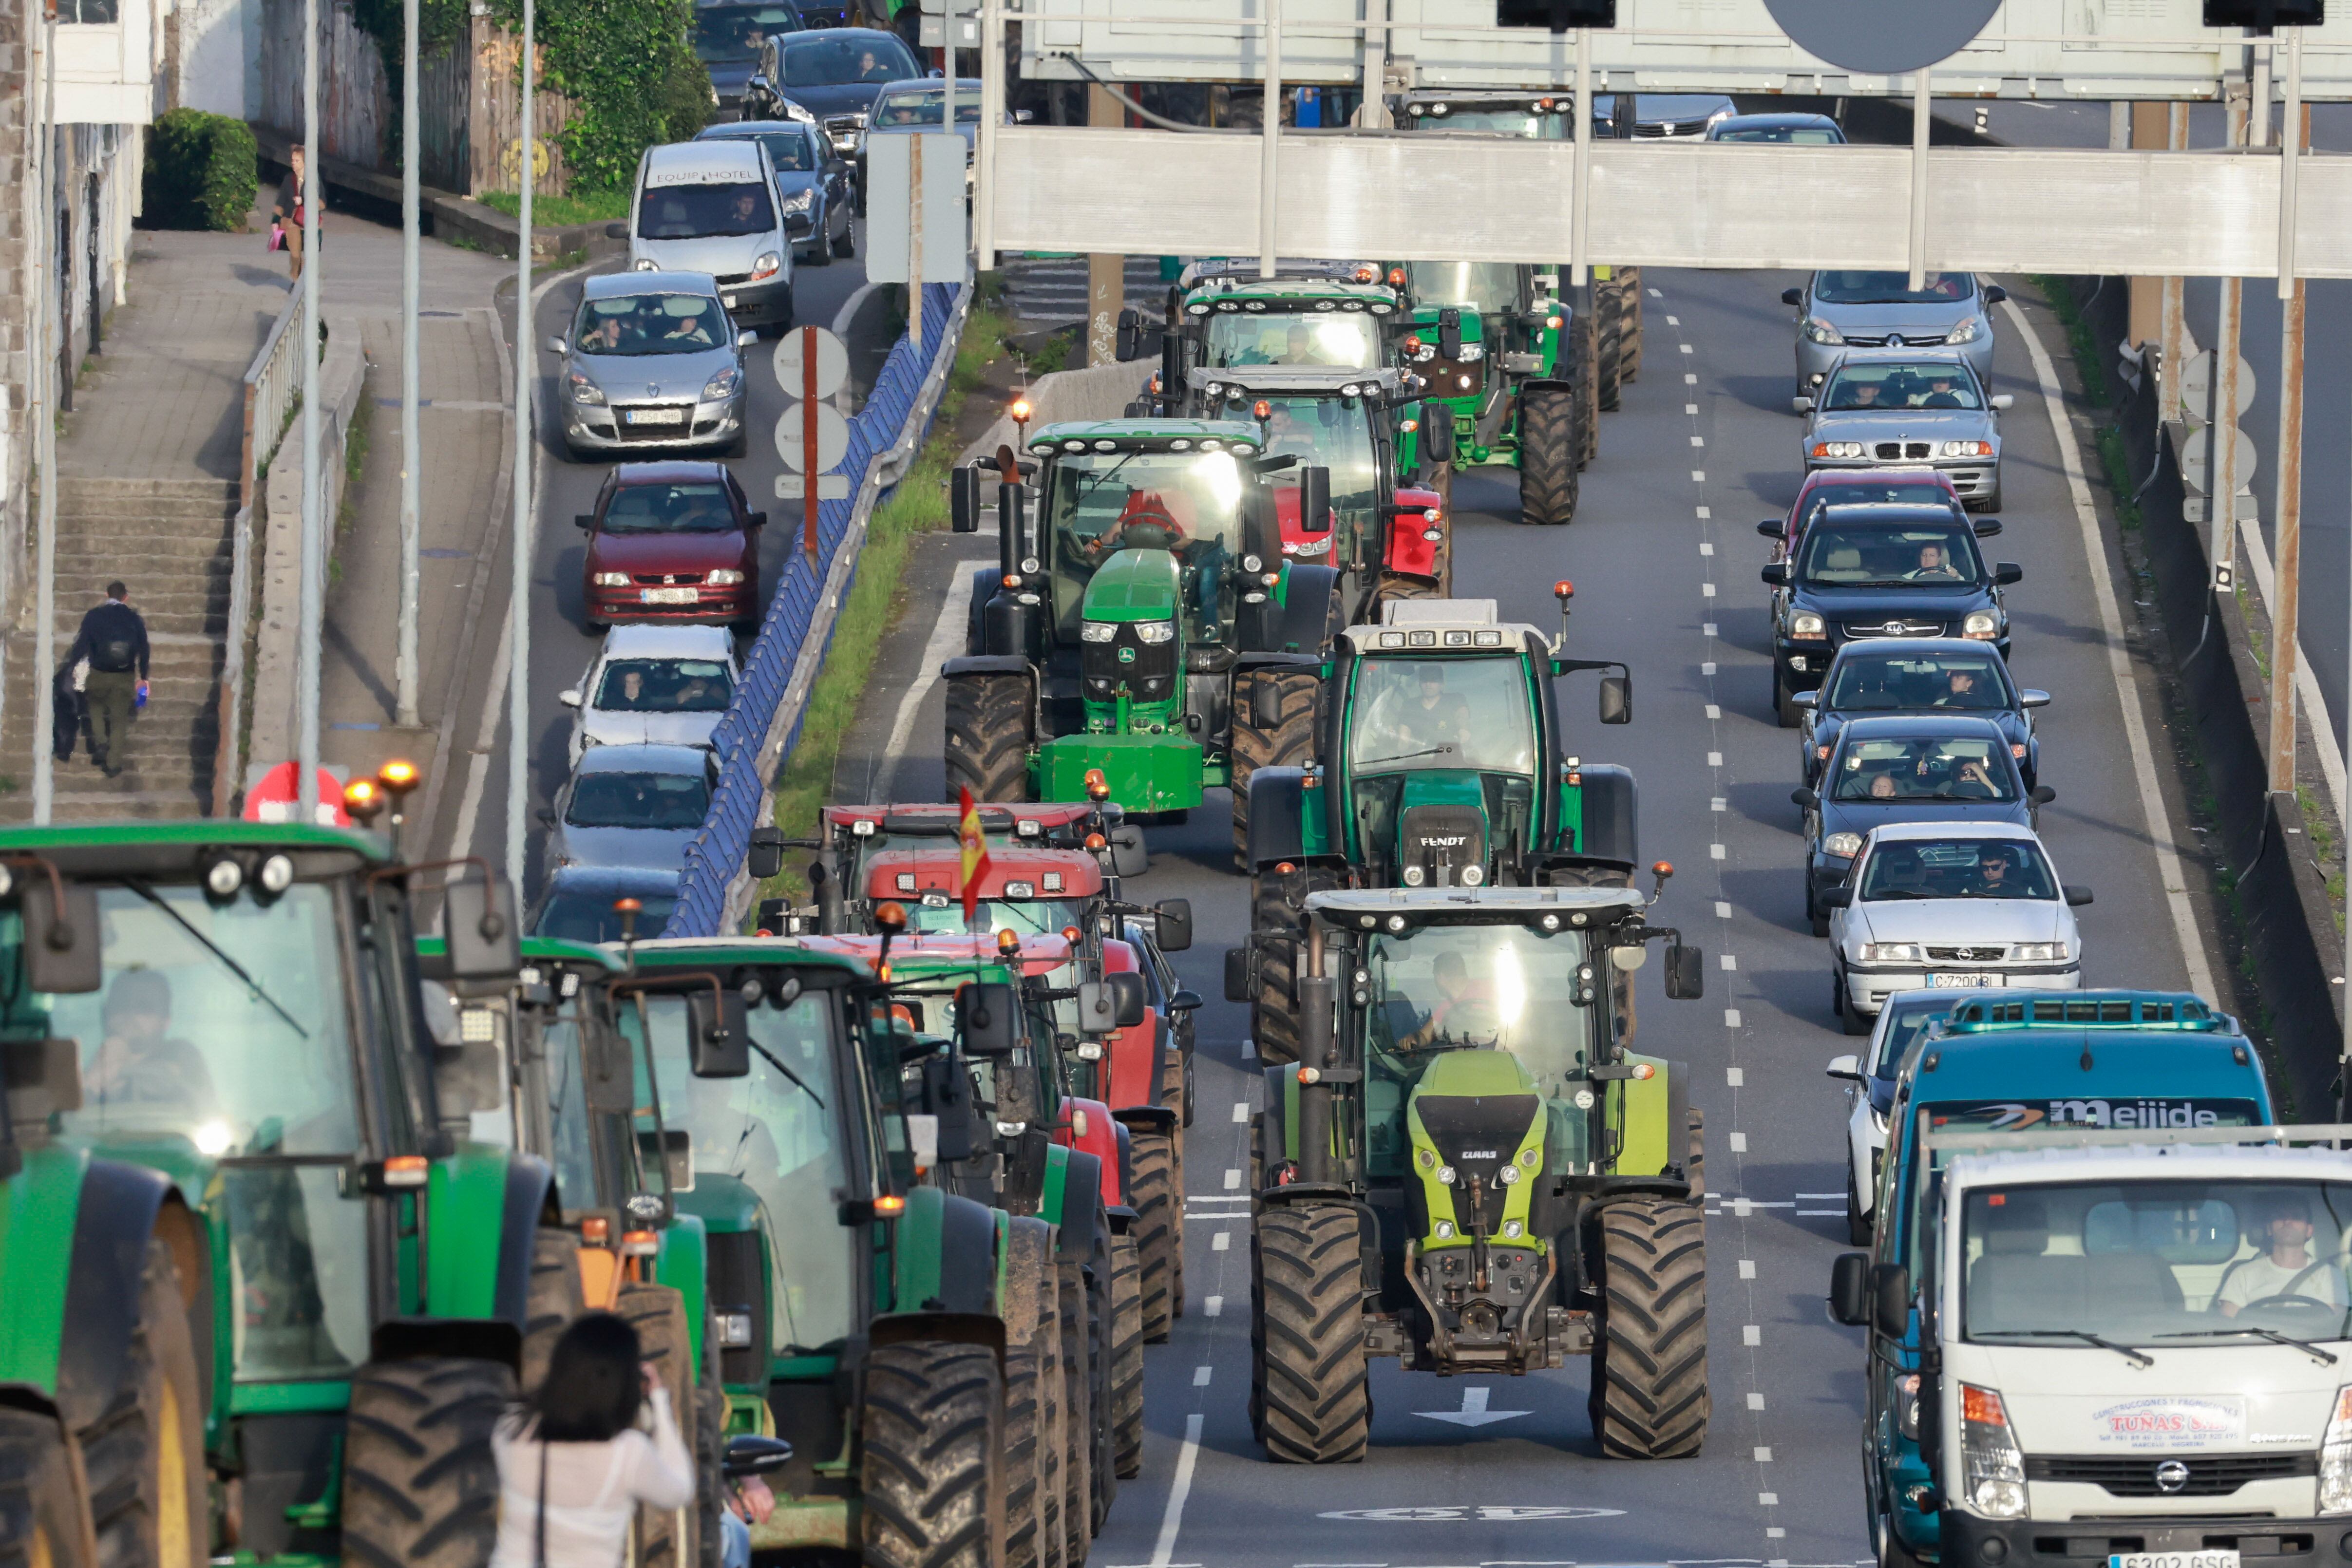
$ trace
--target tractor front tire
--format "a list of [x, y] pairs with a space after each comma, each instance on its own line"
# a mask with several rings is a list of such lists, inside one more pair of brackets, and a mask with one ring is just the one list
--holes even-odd
[[[1230, 767], [1233, 831], [1237, 866], [1248, 864], [1248, 780], [1260, 767], [1305, 766], [1313, 760], [1315, 709], [1318, 678], [1314, 671], [1259, 669], [1247, 672], [1247, 682], [1237, 684], [1233, 708]], [[1260, 727], [1254, 719], [1255, 692], [1267, 685], [1276, 691], [1280, 717], [1273, 727]]]
[[[670, 1393], [673, 1410], [682, 1427], [697, 1419], [698, 1370], [692, 1364], [688, 1321], [682, 1293], [673, 1287], [646, 1283], [623, 1284], [616, 1303], [616, 1312], [637, 1330], [642, 1358], [650, 1363]], [[705, 1490], [688, 1507], [674, 1511], [639, 1510], [637, 1563], [643, 1568], [689, 1568], [701, 1563], [703, 1540], [722, 1529], [717, 1516], [719, 1495]]]
[[1111, 1237], [1109, 1292], [1111, 1308], [1110, 1409], [1114, 1473], [1119, 1479], [1132, 1479], [1141, 1472], [1143, 1437], [1143, 1333], [1139, 1250], [1133, 1235]]
[[1607, 1205], [1594, 1221], [1599, 1267], [1595, 1286], [1601, 1303], [1591, 1372], [1589, 1415], [1604, 1455], [1622, 1458], [1677, 1458], [1696, 1456], [1703, 1444], [1710, 1409], [1706, 1362], [1706, 1270], [1703, 1209], [1688, 1202], [1636, 1197]]
[[1130, 1133], [1131, 1190], [1126, 1195], [1138, 1214], [1132, 1232], [1139, 1256], [1139, 1308], [1142, 1339], [1149, 1343], [1166, 1343], [1181, 1307], [1182, 1286], [1182, 1190], [1174, 1134], [1139, 1126]]
[[77, 1492], [66, 1436], [56, 1420], [36, 1411], [0, 1406], [0, 1568], [92, 1568], [88, 1522]]
[[1033, 715], [1029, 679], [1019, 674], [974, 674], [950, 676], [946, 682], [943, 758], [947, 798], [956, 800], [960, 789], [968, 789], [975, 801], [1022, 801], [1029, 798], [1028, 752], [1032, 743]]
[[[1274, 866], [1260, 867], [1252, 879], [1252, 937], [1258, 948], [1258, 994], [1253, 1007], [1252, 1030], [1259, 1060], [1265, 1064], [1285, 1065], [1297, 1061], [1298, 1039], [1295, 982], [1298, 944], [1304, 941], [1303, 906], [1309, 893], [1339, 886], [1339, 876], [1327, 868], [1309, 862], [1284, 873]], [[1260, 934], [1277, 931], [1296, 932], [1296, 941], [1258, 940]]]
[[912, 1340], [874, 1348], [866, 1358], [860, 1439], [863, 1562], [871, 1568], [998, 1568], [1005, 1557], [1004, 1389], [994, 1354], [984, 1345]]
[[1575, 451], [1580, 470], [1597, 459], [1601, 407], [1597, 393], [1597, 329], [1593, 312], [1589, 309], [1578, 312], [1572, 319], [1570, 335], [1570, 382], [1575, 391]]
[[1518, 459], [1521, 521], [1548, 526], [1565, 525], [1573, 519], [1580, 494], [1579, 463], [1575, 439], [1575, 394], [1573, 390], [1552, 385], [1528, 388], [1520, 395]]
[[343, 1561], [359, 1568], [477, 1568], [488, 1559], [496, 1537], [499, 1481], [491, 1445], [492, 1431], [516, 1395], [513, 1373], [501, 1364], [480, 1359], [425, 1357], [365, 1365], [352, 1378], [344, 1450], [341, 1535]]
[[1634, 267], [1615, 269], [1622, 287], [1622, 317], [1621, 329], [1620, 380], [1623, 384], [1638, 381], [1642, 365], [1644, 332], [1644, 304], [1641, 268]]
[[1362, 1347], [1363, 1282], [1358, 1218], [1353, 1207], [1285, 1205], [1266, 1208], [1255, 1220], [1254, 1339], [1260, 1344], [1256, 1395], [1263, 1443], [1269, 1459], [1278, 1463], [1326, 1464], [1361, 1462], [1368, 1444], [1370, 1408], [1367, 1364]]
[[1004, 1452], [1005, 1458], [1006, 1568], [1060, 1568], [1059, 1512], [1052, 1489], [1059, 1483], [1057, 1377], [1045, 1375], [1049, 1366], [1058, 1371], [1058, 1339], [1051, 1333], [1056, 1318], [1044, 1297], [1050, 1288], [1052, 1236], [1045, 1221], [1027, 1217], [1013, 1218], [1006, 1253], [1003, 1314], [1006, 1331]]
[[554, 1343], [571, 1323], [585, 1312], [583, 1277], [579, 1266], [579, 1237], [572, 1231], [542, 1226], [535, 1231], [525, 1308], [525, 1321], [520, 1362], [520, 1391], [527, 1396], [536, 1390], [544, 1377]]
[[1063, 1406], [1062, 1525], [1065, 1562], [1074, 1568], [1086, 1563], [1092, 1538], [1093, 1458], [1096, 1416], [1088, 1347], [1089, 1331], [1087, 1291], [1081, 1265], [1063, 1260], [1055, 1264]]
[[138, 1293], [138, 1310], [115, 1397], [105, 1412], [79, 1434], [99, 1568], [187, 1568], [208, 1556], [203, 1400], [180, 1268], [171, 1243], [158, 1233], [146, 1241]]
[[1595, 322], [1594, 389], [1597, 408], [1601, 412], [1616, 412], [1621, 408], [1624, 310], [1622, 286], [1612, 278], [1609, 283], [1596, 283], [1591, 291]]

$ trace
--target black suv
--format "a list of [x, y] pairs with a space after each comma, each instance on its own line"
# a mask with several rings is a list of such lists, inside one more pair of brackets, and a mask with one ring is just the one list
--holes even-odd
[[1762, 567], [1761, 580], [1773, 587], [1774, 702], [1780, 726], [1793, 728], [1801, 716], [1792, 695], [1817, 687], [1837, 650], [1849, 641], [1875, 637], [1956, 637], [1990, 643], [2007, 660], [2011, 634], [2000, 590], [2021, 580], [2022, 567], [2004, 561], [1986, 566], [1976, 541], [2000, 532], [1999, 519], [1972, 519], [1952, 507], [1887, 504], [1827, 507], [1807, 528], [1791, 559]]

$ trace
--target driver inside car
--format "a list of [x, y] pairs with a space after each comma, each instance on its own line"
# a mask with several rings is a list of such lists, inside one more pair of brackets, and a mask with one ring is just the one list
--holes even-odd
[[2334, 1257], [2315, 1254], [2311, 1245], [2315, 1231], [2305, 1199], [2284, 1193], [2268, 1195], [2255, 1205], [2256, 1236], [2268, 1249], [2238, 1260], [2227, 1270], [2215, 1293], [2215, 1311], [2226, 1317], [2235, 1317], [2248, 1306], [2284, 1297], [2342, 1309], [2347, 1301], [2344, 1276]]
[[1433, 977], [1442, 998], [1420, 1029], [1396, 1041], [1398, 1050], [1407, 1051], [1425, 1050], [1448, 1034], [1464, 1040], [1471, 1030], [1483, 1026], [1490, 1034], [1496, 1021], [1493, 1003], [1493, 989], [1487, 981], [1473, 977], [1462, 955], [1449, 951], [1439, 954], [1433, 962]]

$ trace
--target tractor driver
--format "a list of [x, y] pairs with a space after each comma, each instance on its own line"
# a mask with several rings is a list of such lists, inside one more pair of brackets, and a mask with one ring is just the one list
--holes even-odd
[[1472, 1028], [1483, 1024], [1491, 1028], [1495, 1019], [1493, 989], [1487, 981], [1472, 977], [1462, 954], [1451, 950], [1439, 953], [1433, 964], [1433, 977], [1440, 998], [1420, 1028], [1397, 1041], [1397, 1049], [1405, 1051], [1425, 1051], [1444, 1038], [1465, 1039]]
[[173, 998], [170, 979], [157, 969], [132, 969], [114, 978], [100, 1012], [105, 1034], [92, 1063], [88, 1092], [93, 1103], [168, 1105], [197, 1121], [216, 1114], [217, 1098], [208, 1065], [202, 1052], [185, 1039], [171, 1034]]
[[1444, 665], [1433, 661], [1414, 661], [1411, 687], [1404, 687], [1393, 678], [1383, 695], [1375, 732], [1389, 736], [1392, 746], [1384, 755], [1364, 758], [1362, 762], [1367, 768], [1382, 762], [1461, 755], [1469, 741], [1465, 708], [1458, 699], [1449, 700]]

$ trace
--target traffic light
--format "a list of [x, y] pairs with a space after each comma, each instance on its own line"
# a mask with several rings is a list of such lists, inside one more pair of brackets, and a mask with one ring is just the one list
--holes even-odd
[[[1612, 29], [1616, 20], [1616, 0], [1497, 0], [1496, 26], [1506, 27], [1540, 28], [1558, 34], [1580, 28]], [[2322, 0], [2307, 0], [2315, 6]]]
[[2211, 27], [2250, 28], [2266, 36], [2275, 26], [2317, 26], [2325, 22], [2326, 0], [2203, 0], [2203, 25]]

